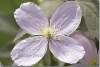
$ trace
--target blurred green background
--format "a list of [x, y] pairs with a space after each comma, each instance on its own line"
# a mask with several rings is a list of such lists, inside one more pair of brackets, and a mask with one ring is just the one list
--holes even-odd
[[[4, 65], [12, 65], [13, 63], [10, 57], [10, 53], [15, 44], [14, 43], [13, 41], [16, 36], [17, 33], [21, 31], [19, 27], [16, 24], [15, 20], [13, 16], [13, 14], [15, 10], [15, 9], [19, 7], [21, 3], [25, 2], [29, 2], [30, 1], [35, 3], [41, 7], [41, 9], [43, 9], [45, 13], [48, 17], [52, 14], [52, 12], [57, 6], [66, 1], [71, 1], [69, 0], [0, 0], [0, 62]], [[78, 0], [76, 1], [80, 2], [81, 6], [83, 10], [83, 16], [81, 26], [80, 24], [79, 30], [84, 31], [82, 32], [87, 32], [87, 33], [89, 36], [90, 37], [96, 41], [97, 49], [98, 47], [98, 37], [99, 39], [98, 33], [99, 29], [98, 31], [99, 25], [99, 1], [97, 0]], [[53, 59], [55, 58], [52, 58], [51, 60], [47, 60], [45, 61], [45, 65], [48, 65], [49, 62], [52, 61], [51, 65], [53, 66], [54, 65], [62, 65], [62, 63], [60, 62], [56, 62], [56, 60], [52, 60]], [[43, 62], [42, 62], [38, 65], [42, 65]], [[52, 56], [51, 54], [50, 56]]]

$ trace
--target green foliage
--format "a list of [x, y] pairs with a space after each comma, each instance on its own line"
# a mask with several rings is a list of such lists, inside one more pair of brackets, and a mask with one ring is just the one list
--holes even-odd
[[89, 35], [93, 38], [96, 38], [94, 37], [98, 38], [99, 36], [99, 19], [98, 14], [99, 14], [98, 10], [94, 4], [93, 2], [79, 1], [83, 11], [83, 15], [86, 26], [88, 29], [88, 31], [87, 31]]

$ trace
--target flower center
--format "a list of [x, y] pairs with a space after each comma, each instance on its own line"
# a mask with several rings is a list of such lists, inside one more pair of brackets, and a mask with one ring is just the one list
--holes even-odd
[[48, 38], [49, 38], [53, 37], [54, 33], [55, 33], [53, 28], [49, 27], [47, 27], [42, 30], [42, 35]]

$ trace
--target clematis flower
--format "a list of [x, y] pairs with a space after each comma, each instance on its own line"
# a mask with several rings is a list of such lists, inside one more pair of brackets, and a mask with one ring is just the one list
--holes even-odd
[[82, 15], [81, 9], [79, 4], [75, 1], [70, 1], [66, 2], [57, 8], [53, 15], [52, 14], [51, 18], [47, 18], [43, 13], [41, 9], [36, 5], [30, 2], [25, 3], [21, 4], [20, 8], [19, 8], [14, 12], [14, 16], [18, 25], [25, 31], [31, 35], [31, 36], [17, 43], [15, 47], [13, 49], [11, 53], [11, 57], [15, 64], [19, 66], [32, 66], [32, 65], [37, 63], [42, 59], [45, 54], [47, 50], [47, 48], [49, 48], [52, 54], [59, 60], [63, 62], [73, 64], [77, 63], [80, 59], [82, 59], [85, 53], [83, 46], [79, 45], [80, 43], [74, 39], [69, 36], [71, 34], [77, 29], [80, 23]]

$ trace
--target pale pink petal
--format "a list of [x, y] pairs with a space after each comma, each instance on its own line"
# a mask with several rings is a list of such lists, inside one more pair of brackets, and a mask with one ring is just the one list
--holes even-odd
[[35, 64], [40, 61], [43, 57], [47, 50], [47, 40], [46, 39], [42, 37], [36, 37], [38, 36], [34, 37], [30, 37], [21, 41], [18, 43], [16, 45], [13, 49], [11, 53], [11, 57], [15, 64], [19, 66], [33, 66], [31, 65]]
[[86, 35], [81, 32], [76, 32], [72, 34], [71, 37], [76, 40], [80, 43], [79, 45], [83, 46], [86, 52], [86, 53], [84, 57], [80, 62], [82, 64], [91, 64], [95, 61], [96, 61], [97, 54], [97, 50], [96, 45], [93, 40], [89, 39]]
[[74, 1], [68, 1], [66, 2], [57, 8], [50, 20], [51, 26], [53, 26], [56, 30], [58, 35], [63, 35], [64, 34], [68, 35], [74, 32], [78, 27], [81, 21], [82, 14], [80, 6], [78, 2]]
[[76, 63], [81, 59], [84, 57], [85, 51], [83, 47], [79, 45], [79, 43], [73, 39], [69, 37], [65, 36], [57, 36], [59, 37], [55, 37], [55, 39], [54, 39], [49, 42], [49, 46], [50, 50], [57, 59], [63, 62], [72, 64]]
[[37, 35], [40, 34], [41, 28], [48, 26], [48, 20], [43, 14], [43, 13], [39, 7], [31, 2], [29, 2], [21, 4], [20, 8], [16, 9], [15, 13], [14, 11], [14, 16], [18, 25], [25, 31], [31, 34]]

